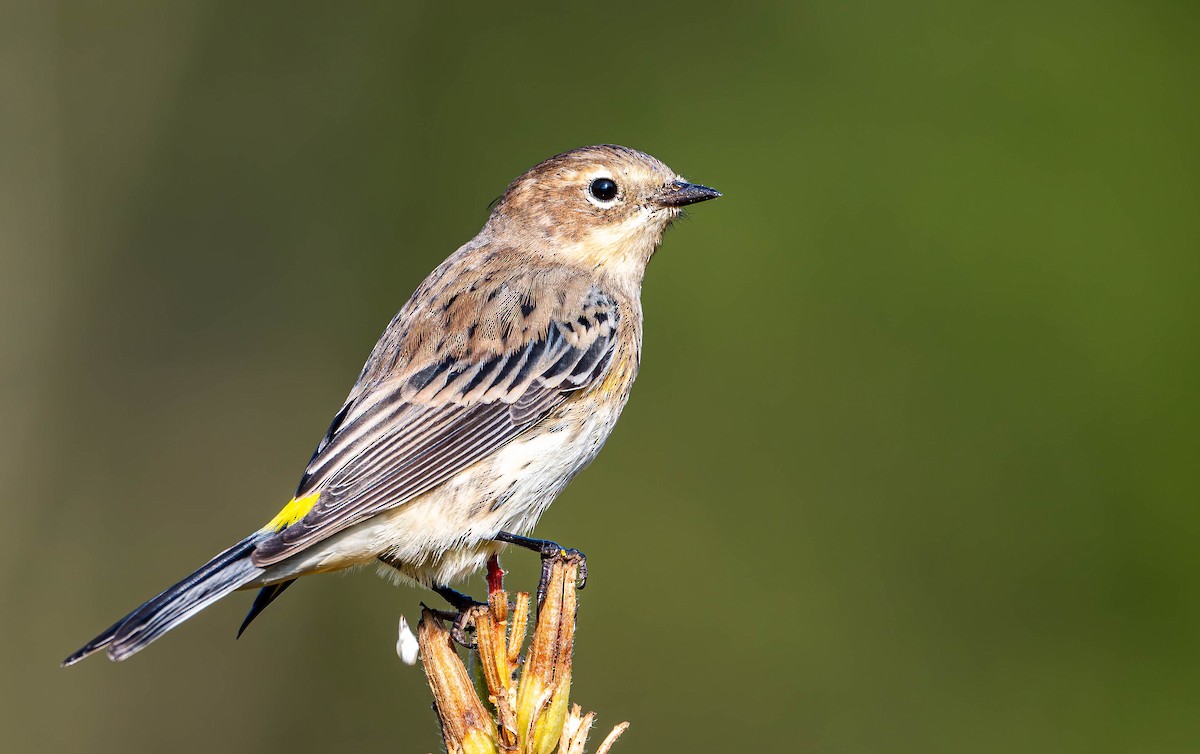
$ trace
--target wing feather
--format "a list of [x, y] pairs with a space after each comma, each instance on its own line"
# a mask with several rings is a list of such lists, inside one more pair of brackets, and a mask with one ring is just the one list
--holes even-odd
[[338, 414], [307, 467], [297, 496], [320, 492], [316, 505], [300, 520], [258, 545], [252, 558], [258, 567], [277, 563], [338, 532], [424, 493], [526, 432], [575, 391], [582, 389], [604, 376], [616, 346], [619, 313], [615, 300], [592, 290], [579, 314], [551, 320], [545, 330], [505, 353], [480, 354], [471, 358], [442, 355], [424, 366], [375, 383], [368, 390], [356, 391]]

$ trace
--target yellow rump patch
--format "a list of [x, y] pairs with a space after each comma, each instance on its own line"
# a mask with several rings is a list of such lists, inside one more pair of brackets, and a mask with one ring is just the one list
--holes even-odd
[[267, 525], [263, 527], [262, 531], [279, 531], [301, 520], [314, 506], [319, 498], [319, 493], [315, 493], [302, 497], [294, 498], [288, 503], [284, 507]]

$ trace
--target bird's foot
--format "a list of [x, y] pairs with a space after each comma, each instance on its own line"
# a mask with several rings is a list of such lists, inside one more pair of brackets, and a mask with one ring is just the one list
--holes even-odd
[[571, 548], [565, 548], [555, 542], [548, 540], [540, 540], [512, 534], [502, 531], [495, 537], [496, 541], [517, 546], [538, 552], [542, 559], [540, 576], [537, 594], [537, 603], [539, 607], [543, 603], [550, 578], [552, 559], [556, 557], [561, 557], [578, 561], [578, 577], [577, 588], [582, 589], [586, 586], [588, 573], [587, 569], [586, 556], [578, 550]]
[[432, 610], [438, 617], [451, 622], [450, 633], [455, 642], [469, 650], [476, 648], [476, 642], [468, 636], [468, 631], [473, 631], [474, 609], [481, 606], [486, 607], [487, 605], [463, 593], [446, 586], [434, 586], [433, 590], [446, 600], [453, 607], [453, 611]]
[[[455, 642], [469, 650], [475, 648], [476, 643], [468, 637], [468, 632], [473, 630], [473, 608], [486, 605], [463, 593], [443, 585], [435, 585], [432, 590], [441, 596], [454, 608], [452, 611], [429, 608], [438, 618], [451, 623], [451, 635]], [[386, 555], [379, 555], [378, 560], [396, 569], [403, 574], [408, 574], [402, 562]], [[421, 603], [423, 607], [429, 607]]]
[[473, 628], [473, 610], [459, 611], [432, 608], [422, 602], [421, 607], [427, 610], [437, 618], [451, 624], [450, 634], [453, 640], [465, 649], [469, 650], [476, 649], [477, 643], [467, 635]]

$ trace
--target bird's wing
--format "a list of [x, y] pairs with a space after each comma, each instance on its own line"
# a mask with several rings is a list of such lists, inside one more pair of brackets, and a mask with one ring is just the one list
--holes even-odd
[[610, 364], [616, 343], [619, 312], [615, 300], [594, 290], [574, 311], [562, 311], [520, 345], [487, 355], [441, 357], [414, 371], [410, 367], [398, 378], [389, 379], [358, 393], [343, 407], [309, 463], [294, 502], [312, 500], [311, 509], [256, 547], [252, 560], [260, 567], [276, 563], [346, 528], [402, 504], [444, 482], [459, 471], [489, 455], [537, 423], [571, 394], [600, 379]]

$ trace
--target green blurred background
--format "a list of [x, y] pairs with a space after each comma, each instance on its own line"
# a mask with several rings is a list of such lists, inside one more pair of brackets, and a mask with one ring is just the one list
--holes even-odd
[[[420, 670], [401, 666], [393, 654], [396, 619], [431, 597], [362, 573], [306, 579], [235, 644], [248, 595], [226, 599], [130, 662], [58, 669], [57, 661], [116, 618], [266, 520], [281, 505], [383, 326], [427, 272], [476, 231], [507, 181], [547, 155], [587, 143], [622, 142], [726, 193], [670, 232], [647, 277], [644, 369], [625, 417], [599, 461], [568, 490], [537, 531], [587, 551], [594, 577], [583, 597], [575, 697], [608, 724], [634, 722], [617, 751], [992, 752], [1193, 752], [1200, 743], [1200, 509], [1197, 505], [1198, 278], [1200, 254], [1196, 5], [1164, 2], [910, 2], [528, 5], [77, 2], [0, 3], [0, 336], [2, 347], [0, 545], [0, 728], [5, 752], [428, 752], [441, 745]], [[532, 584], [537, 559], [516, 553], [505, 560], [517, 584]]]

